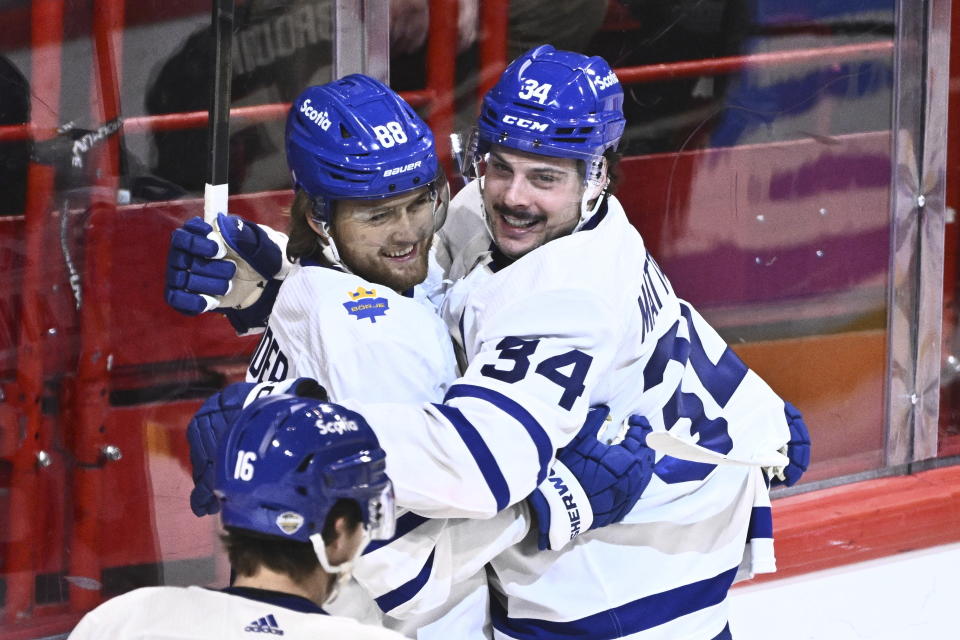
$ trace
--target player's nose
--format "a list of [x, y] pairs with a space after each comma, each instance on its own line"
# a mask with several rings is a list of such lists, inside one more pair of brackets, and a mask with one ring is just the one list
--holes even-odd
[[418, 216], [405, 212], [396, 219], [392, 227], [390, 237], [391, 241], [398, 243], [413, 243], [418, 241], [423, 231], [423, 225]]
[[515, 175], [505, 189], [503, 193], [503, 204], [512, 209], [522, 209], [527, 207], [530, 201], [528, 184], [522, 176]]

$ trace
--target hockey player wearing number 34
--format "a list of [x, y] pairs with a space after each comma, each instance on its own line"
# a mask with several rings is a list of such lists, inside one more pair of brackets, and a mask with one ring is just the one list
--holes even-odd
[[327, 615], [322, 607], [343, 577], [349, 574], [349, 564], [368, 540], [391, 538], [395, 524], [391, 485], [384, 472], [384, 454], [369, 428], [337, 432], [343, 417], [321, 402], [287, 395], [277, 395], [255, 401], [240, 414], [218, 454], [216, 487], [226, 533], [224, 543], [237, 578], [232, 586], [218, 591], [199, 587], [150, 587], [137, 589], [108, 601], [86, 615], [70, 635], [70, 640], [102, 639], [169, 638], [206, 640], [250, 638], [252, 634], [278, 635], [293, 639], [346, 638], [361, 640], [389, 640], [403, 637], [386, 629], [361, 624], [351, 619]]
[[[549, 473], [552, 451], [571, 440], [592, 406], [608, 405], [614, 425], [647, 422], [653, 429], [646, 442], [659, 451], [653, 477], [639, 502], [619, 523], [584, 533], [551, 551], [535, 553], [543, 538], [533, 532], [519, 544], [509, 546], [490, 561], [494, 636], [498, 638], [632, 638], [658, 640], [730, 638], [725, 595], [736, 577], [773, 569], [770, 508], [765, 474], [794, 483], [806, 466], [810, 448], [801, 416], [744, 365], [690, 305], [679, 299], [607, 186], [610, 156], [623, 132], [622, 89], [605, 61], [544, 47], [535, 48], [511, 64], [484, 100], [477, 130], [466, 150], [467, 168], [477, 179], [451, 202], [451, 222], [474, 221], [487, 230], [465, 243], [467, 254], [455, 252], [441, 311], [467, 370], [446, 391], [444, 403], [421, 405], [344, 402], [368, 421], [391, 456], [404, 462], [389, 474], [414, 511], [487, 517], [526, 495]], [[388, 424], [405, 425], [388, 433]]]

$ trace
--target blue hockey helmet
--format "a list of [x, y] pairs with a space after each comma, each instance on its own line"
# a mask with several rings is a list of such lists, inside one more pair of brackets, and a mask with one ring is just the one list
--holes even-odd
[[[373, 432], [360, 415], [339, 406], [297, 396], [279, 394], [255, 400], [241, 412], [218, 451], [215, 490], [221, 502], [223, 525], [279, 538], [312, 543], [320, 557], [323, 546], [321, 534], [329, 511], [338, 499], [352, 500], [360, 507], [363, 525], [372, 539], [389, 539], [394, 533], [395, 517], [392, 485], [385, 472], [385, 454]], [[328, 569], [324, 551], [320, 562]]]
[[616, 75], [604, 59], [567, 51], [559, 51], [548, 45], [542, 45], [525, 53], [509, 64], [498, 82], [484, 97], [477, 129], [476, 153], [485, 154], [493, 144], [542, 155], [593, 161], [609, 149], [616, 149], [624, 130], [623, 92]]
[[383, 83], [362, 74], [353, 74], [323, 85], [308, 87], [293, 101], [287, 119], [285, 141], [287, 160], [295, 189], [301, 189], [312, 197], [315, 220], [330, 225], [334, 201], [342, 199], [382, 199], [424, 187], [430, 187], [434, 200], [435, 227], [442, 225], [449, 196], [446, 179], [438, 161], [432, 131], [403, 99]]

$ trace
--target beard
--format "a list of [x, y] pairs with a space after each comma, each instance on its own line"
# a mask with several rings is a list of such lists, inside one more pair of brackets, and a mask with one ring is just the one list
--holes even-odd
[[378, 253], [372, 256], [353, 254], [349, 247], [338, 248], [343, 262], [353, 273], [370, 282], [387, 286], [399, 293], [403, 292], [423, 282], [427, 275], [429, 260], [429, 251], [432, 245], [433, 235], [431, 234], [426, 241], [417, 244], [418, 254], [415, 259], [409, 262], [397, 264], [382, 256]]

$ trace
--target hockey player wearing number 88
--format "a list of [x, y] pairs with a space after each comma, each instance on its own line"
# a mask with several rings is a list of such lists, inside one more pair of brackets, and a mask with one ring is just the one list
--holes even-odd
[[[293, 638], [345, 637], [369, 640], [402, 638], [389, 630], [363, 625], [351, 619], [327, 615], [323, 606], [336, 593], [336, 586], [349, 572], [350, 563], [369, 541], [391, 538], [395, 525], [392, 486], [384, 471], [385, 455], [369, 428], [319, 401], [287, 395], [276, 395], [254, 401], [240, 414], [219, 452], [216, 492], [221, 505], [225, 544], [236, 578], [232, 586], [218, 591], [199, 587], [152, 587], [138, 589], [110, 600], [85, 616], [69, 637], [73, 640], [92, 638], [250, 638], [252, 633]], [[341, 428], [347, 421], [358, 425], [353, 430]]]

